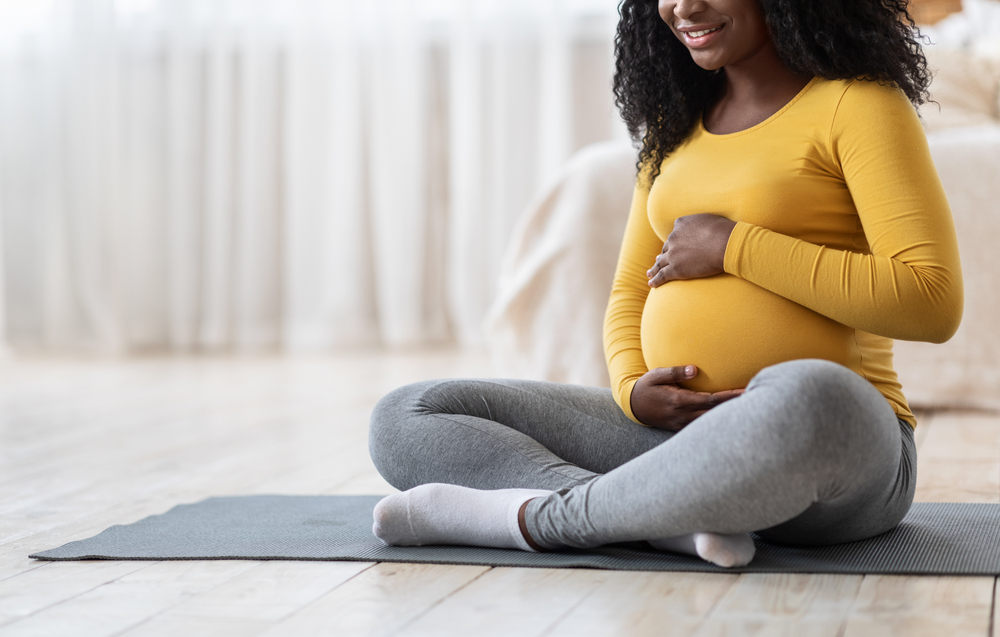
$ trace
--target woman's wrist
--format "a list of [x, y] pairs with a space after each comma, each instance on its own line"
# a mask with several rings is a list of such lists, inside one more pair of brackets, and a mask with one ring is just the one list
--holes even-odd
[[716, 255], [716, 264], [719, 270], [725, 272], [725, 267], [726, 255], [728, 251], [728, 246], [733, 233], [738, 223], [722, 217], [715, 232], [717, 241]]

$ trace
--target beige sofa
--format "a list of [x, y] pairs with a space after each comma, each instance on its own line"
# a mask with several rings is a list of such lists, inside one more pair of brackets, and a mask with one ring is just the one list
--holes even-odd
[[[589, 147], [576, 155], [522, 216], [503, 262], [499, 292], [486, 323], [486, 337], [496, 372], [502, 375], [604, 386], [609, 385], [601, 341], [602, 323], [634, 181], [635, 150], [626, 143], [606, 143]], [[944, 345], [896, 342], [894, 362], [907, 396], [916, 407], [948, 406], [1000, 409], [1000, 260], [996, 246], [1000, 241], [1000, 103], [961, 91], [950, 95], [942, 72], [932, 87], [933, 96], [942, 104], [941, 112], [925, 115], [932, 154], [951, 204], [959, 238], [965, 285], [965, 317], [957, 334]], [[1000, 94], [1000, 71], [993, 89]], [[963, 78], [948, 75], [960, 86]]]

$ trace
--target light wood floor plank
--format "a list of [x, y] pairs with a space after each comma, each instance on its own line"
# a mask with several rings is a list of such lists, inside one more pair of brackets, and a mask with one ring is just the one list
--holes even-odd
[[523, 637], [543, 634], [605, 582], [610, 574], [606, 571], [579, 569], [495, 568], [449, 597], [403, 629], [399, 634], [405, 636], [476, 635], [480, 637], [517, 635]]
[[920, 451], [922, 456], [938, 460], [967, 460], [1000, 461], [1000, 415], [971, 412], [945, 412], [936, 414], [933, 420], [934, 425], [925, 444]]
[[936, 414], [931, 428], [918, 454], [917, 487], [914, 501], [920, 502], [979, 502], [1000, 503], [1000, 416], [965, 412]]
[[14, 623], [4, 629], [4, 637], [22, 637], [40, 635], [72, 635], [76, 637], [100, 637], [117, 634], [179, 603], [189, 596], [212, 588], [253, 567], [254, 563], [245, 561], [165, 561], [158, 562], [129, 574]]
[[921, 412], [917, 414], [918, 423], [914, 433], [914, 438], [916, 446], [919, 451], [923, 449], [923, 443], [932, 428], [935, 414], [932, 412]]
[[697, 635], [706, 637], [741, 636], [835, 637], [841, 634], [863, 580], [863, 576], [794, 574], [746, 574], [741, 576], [707, 617]]
[[973, 461], [939, 460], [927, 459], [919, 462], [915, 502], [975, 502], [996, 503], [1000, 502], [1000, 469], [994, 461]]
[[[289, 635], [379, 637], [395, 634], [401, 628], [491, 569], [480, 566], [454, 566], [430, 564], [406, 564], [380, 563], [308, 605], [288, 619], [263, 634], [267, 637], [283, 637]], [[449, 629], [440, 634], [459, 634]], [[479, 635], [478, 631], [467, 635]]]
[[875, 635], [910, 637], [949, 637], [982, 636], [988, 634], [994, 581], [993, 577], [923, 577], [871, 575], [865, 577], [847, 625], [845, 637], [857, 637]]
[[694, 634], [704, 621], [706, 616], [738, 579], [739, 575], [662, 572], [654, 573], [615, 571], [607, 574], [605, 581], [544, 633], [545, 637], [583, 637], [587, 636], [656, 637], [666, 634], [681, 636]]
[[8, 626], [4, 631], [5, 635], [10, 624], [23, 619], [61, 602], [78, 596], [130, 574], [150, 566], [150, 562], [69, 562], [65, 563], [50, 563], [24, 573], [19, 577], [0, 581], [0, 626]]
[[173, 637], [180, 635], [187, 637], [242, 637], [260, 634], [291, 616], [298, 611], [372, 566], [372, 563], [352, 562], [293, 562], [271, 561], [261, 563], [238, 574], [221, 585], [194, 596], [122, 634], [126, 637]]

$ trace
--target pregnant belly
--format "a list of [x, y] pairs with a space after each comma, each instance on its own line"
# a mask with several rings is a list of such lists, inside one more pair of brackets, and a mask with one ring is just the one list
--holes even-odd
[[805, 358], [820, 358], [849, 366], [857, 351], [854, 330], [739, 278], [727, 274], [701, 279], [670, 282], [650, 291], [644, 309], [641, 326], [641, 342], [646, 365], [649, 369], [692, 364], [698, 366], [699, 374], [683, 386], [700, 391], [715, 391], [746, 387], [752, 377], [764, 367], [786, 361]]

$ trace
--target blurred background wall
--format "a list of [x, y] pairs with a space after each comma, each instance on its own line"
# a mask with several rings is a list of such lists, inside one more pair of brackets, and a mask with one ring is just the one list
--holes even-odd
[[319, 351], [352, 346], [480, 342], [482, 321], [495, 290], [501, 255], [518, 214], [567, 157], [590, 142], [626, 137], [610, 97], [616, 1], [609, 0], [10, 0], [0, 3], [0, 311], [6, 343], [18, 351], [81, 352]]

